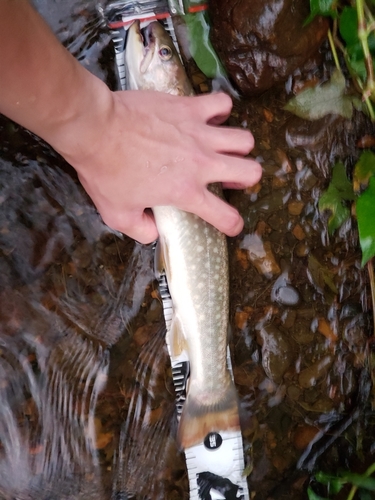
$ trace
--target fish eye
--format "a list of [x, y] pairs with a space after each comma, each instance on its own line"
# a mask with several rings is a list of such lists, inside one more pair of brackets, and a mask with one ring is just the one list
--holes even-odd
[[170, 47], [163, 45], [159, 50], [159, 54], [162, 59], [165, 60], [169, 60], [172, 56], [172, 51]]

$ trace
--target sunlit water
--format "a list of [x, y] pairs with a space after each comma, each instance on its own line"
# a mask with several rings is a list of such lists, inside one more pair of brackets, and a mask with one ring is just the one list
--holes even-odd
[[[179, 500], [188, 498], [188, 483], [183, 458], [176, 442], [176, 424], [170, 367], [164, 343], [161, 307], [153, 280], [152, 249], [138, 245], [105, 227], [70, 168], [48, 147], [6, 119], [0, 118], [1, 151], [0, 156], [0, 494], [2, 499]], [[317, 211], [318, 196], [327, 185], [331, 161], [337, 157], [356, 157], [355, 142], [366, 126], [358, 119], [355, 126], [335, 117], [310, 125], [280, 110], [286, 95], [282, 88], [251, 101], [237, 104], [232, 120], [233, 125], [249, 126], [256, 138], [255, 155], [263, 162], [264, 174], [262, 185], [245, 193], [230, 193], [230, 198], [245, 218], [245, 231], [230, 242], [232, 325], [231, 344], [235, 378], [240, 398], [242, 424], [250, 487], [255, 499], [299, 499], [314, 470], [357, 467], [360, 471], [372, 459], [373, 425], [369, 340], [372, 332], [367, 274], [361, 269], [355, 220], [351, 220], [333, 237], [328, 236], [325, 219]], [[52, 2], [41, 0], [35, 2], [61, 40], [86, 67], [116, 88], [111, 41], [92, 2]]]

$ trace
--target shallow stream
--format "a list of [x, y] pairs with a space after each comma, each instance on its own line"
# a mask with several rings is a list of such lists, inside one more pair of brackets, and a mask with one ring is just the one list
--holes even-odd
[[[106, 228], [81, 187], [72, 169], [41, 140], [0, 116], [0, 377], [0, 497], [4, 499], [171, 500], [188, 500], [188, 482], [183, 457], [175, 443], [176, 427], [172, 379], [163, 337], [162, 309], [153, 275], [152, 250]], [[250, 128], [256, 139], [255, 155], [262, 163], [265, 172], [261, 184], [244, 192], [230, 192], [227, 197], [244, 215], [246, 229], [236, 238], [229, 239], [231, 288], [231, 345], [235, 379], [240, 397], [246, 463], [253, 500], [307, 499], [306, 488], [318, 469], [333, 473], [340, 469], [363, 471], [373, 461], [375, 428], [370, 363], [372, 342], [372, 314], [367, 273], [362, 267], [355, 220], [349, 220], [333, 238], [328, 236], [326, 222], [316, 208], [321, 191], [327, 187], [332, 163], [337, 158], [347, 159], [349, 167], [358, 155], [357, 140], [374, 131], [359, 113], [351, 122], [332, 115], [310, 124], [281, 109], [299, 83], [298, 74], [284, 84], [250, 101], [237, 101], [229, 123]], [[64, 44], [91, 71], [116, 89], [113, 51], [110, 39], [92, 1], [36, 0], [35, 4]], [[322, 77], [328, 70], [331, 61], [323, 61], [321, 66], [312, 69], [310, 77]], [[200, 85], [200, 75], [194, 74], [195, 85]]]

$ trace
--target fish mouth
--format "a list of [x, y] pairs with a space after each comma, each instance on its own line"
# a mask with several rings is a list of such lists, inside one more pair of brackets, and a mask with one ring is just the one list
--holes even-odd
[[139, 20], [135, 20], [129, 29], [129, 33], [132, 33], [137, 40], [138, 44], [142, 43], [144, 50], [144, 54], [153, 47], [155, 43], [155, 37], [153, 31], [152, 22], [142, 27]]
[[132, 51], [133, 57], [137, 58], [139, 63], [139, 69], [141, 73], [146, 73], [153, 56], [155, 45], [155, 37], [153, 33], [152, 23], [149, 24], [141, 28], [140, 20], [135, 20], [129, 29], [129, 45], [132, 46], [128, 48]]
[[139, 28], [140, 33], [144, 48], [150, 50], [155, 44], [155, 37], [153, 31], [153, 24], [152, 22], [142, 28]]

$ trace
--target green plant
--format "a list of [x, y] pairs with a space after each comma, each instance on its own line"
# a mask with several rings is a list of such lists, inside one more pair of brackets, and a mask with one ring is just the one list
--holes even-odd
[[342, 1], [338, 0], [310, 0], [310, 15], [307, 22], [311, 21], [316, 15], [321, 15], [331, 17], [333, 21], [333, 29], [329, 33], [329, 38], [336, 65], [339, 69], [338, 59], [336, 49], [342, 52], [348, 69], [355, 85], [362, 95], [362, 99], [366, 104], [371, 118], [375, 121], [375, 114], [373, 106], [375, 99], [374, 61], [375, 51], [375, 20], [372, 12], [373, 2], [367, 2], [363, 0]]
[[[332, 29], [328, 33], [329, 40], [336, 67], [329, 81], [314, 88], [310, 88], [303, 91], [288, 102], [285, 109], [305, 119], [312, 120], [318, 119], [328, 114], [338, 114], [348, 119], [352, 117], [353, 107], [367, 112], [373, 121], [375, 121], [375, 113], [373, 105], [375, 98], [374, 64], [375, 60], [375, 20], [372, 13], [375, 1], [355, 0], [350, 1], [336, 0], [310, 0], [310, 15], [306, 22], [310, 22], [317, 14], [332, 18]], [[370, 278], [374, 273], [370, 260], [375, 256], [375, 156], [371, 151], [364, 151], [354, 169], [354, 183], [352, 188], [347, 178], [344, 165], [340, 162], [334, 166], [332, 178], [328, 190], [323, 193], [319, 202], [319, 211], [329, 210], [328, 230], [331, 235], [350, 217], [349, 202], [354, 202], [358, 221], [360, 244], [362, 251], [362, 265], [369, 263]], [[346, 81], [340, 66], [337, 50], [341, 51], [354, 84], [361, 97], [349, 92], [346, 87]], [[375, 294], [373, 280], [371, 280], [372, 286], [373, 302], [375, 307]], [[366, 107], [361, 106], [364, 101]]]
[[[336, 476], [322, 472], [318, 472], [315, 476], [316, 481], [326, 486], [327, 487], [328, 495], [335, 495], [340, 492], [345, 485], [350, 484], [351, 488], [346, 500], [353, 500], [357, 492], [358, 494], [357, 498], [364, 500], [371, 500], [374, 495], [370, 492], [375, 492], [375, 478], [371, 477], [375, 472], [375, 462], [362, 474], [358, 474], [350, 472], [344, 472]], [[315, 493], [311, 486], [308, 489], [308, 496], [309, 500], [328, 500], [328, 498], [319, 495]]]

